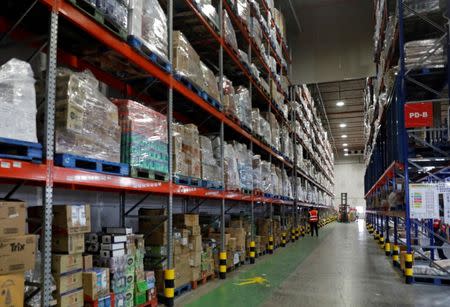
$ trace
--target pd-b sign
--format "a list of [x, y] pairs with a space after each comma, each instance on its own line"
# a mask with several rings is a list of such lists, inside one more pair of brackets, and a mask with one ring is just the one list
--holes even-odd
[[433, 102], [426, 102], [424, 103], [410, 103], [405, 104], [405, 128], [431, 127], [433, 124]]

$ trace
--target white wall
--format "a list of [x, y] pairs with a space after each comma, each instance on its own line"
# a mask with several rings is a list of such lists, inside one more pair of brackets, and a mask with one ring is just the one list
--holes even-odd
[[341, 193], [347, 193], [347, 204], [352, 207], [356, 207], [361, 206], [365, 209], [364, 190], [364, 164], [359, 161], [350, 157], [350, 158], [339, 160], [336, 161], [334, 166], [335, 170], [335, 206], [339, 206], [340, 202]]

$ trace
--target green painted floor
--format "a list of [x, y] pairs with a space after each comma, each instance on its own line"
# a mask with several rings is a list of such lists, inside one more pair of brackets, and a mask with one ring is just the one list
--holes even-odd
[[[212, 306], [216, 307], [225, 306], [231, 306], [235, 307], [242, 306], [261, 306], [272, 294], [295, 270], [332, 231], [335, 226], [334, 222], [326, 226], [319, 231], [319, 238], [307, 236], [294, 243], [289, 244], [286, 248], [278, 248], [272, 256], [265, 256], [257, 260], [255, 265], [247, 265], [242, 268], [242, 272], [238, 272], [226, 280], [221, 282], [216, 288], [204, 294], [198, 298], [186, 304], [180, 304], [188, 307], [203, 306]], [[259, 281], [262, 283], [254, 283], [239, 285], [248, 281]]]

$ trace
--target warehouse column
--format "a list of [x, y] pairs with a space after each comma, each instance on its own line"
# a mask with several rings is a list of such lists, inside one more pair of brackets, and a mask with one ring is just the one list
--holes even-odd
[[[173, 133], [172, 129], [173, 115], [173, 86], [171, 80], [170, 82], [168, 92], [167, 130], [168, 132], [168, 162], [169, 184], [169, 191], [167, 213], [167, 268], [164, 272], [164, 294], [166, 306], [174, 306], [175, 282], [175, 271], [173, 255], [174, 251], [173, 246], [173, 165], [172, 161], [173, 147]], [[173, 0], [168, 0], [167, 5], [168, 40], [168, 61], [173, 64]], [[173, 71], [171, 70], [171, 77], [173, 77]]]
[[386, 222], [385, 220], [386, 226], [386, 234], [384, 250], [385, 250], [385, 255], [390, 257], [391, 255], [391, 247], [389, 235], [389, 225], [390, 217], [388, 216], [386, 216]]
[[400, 258], [399, 260], [400, 249], [398, 245], [398, 217], [394, 217], [394, 237], [393, 256], [393, 265], [397, 267], [400, 267]]
[[379, 244], [381, 249], [384, 249], [384, 221], [383, 216], [380, 216], [380, 233], [378, 242]]
[[42, 287], [41, 306], [50, 306], [50, 302], [53, 300], [52, 295], [51, 260], [52, 238], [52, 226], [53, 186], [54, 132], [55, 108], [55, 84], [56, 80], [57, 56], [58, 22], [58, 13], [53, 7], [50, 14], [49, 29], [49, 45], [47, 55], [46, 95], [45, 130], [45, 136], [44, 143], [45, 147], [46, 169], [46, 179], [43, 209], [42, 207], [44, 220], [43, 223], [43, 238], [41, 241], [41, 283]]

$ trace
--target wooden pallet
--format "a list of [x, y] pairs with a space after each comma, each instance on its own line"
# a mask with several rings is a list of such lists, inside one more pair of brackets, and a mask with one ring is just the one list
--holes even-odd
[[171, 63], [166, 60], [156, 53], [149, 49], [145, 43], [139, 37], [131, 35], [130, 34], [127, 38], [127, 43], [131, 46], [136, 50], [147, 57], [148, 59], [159, 67], [163, 70], [169, 73], [172, 71], [172, 67]]
[[191, 283], [191, 287], [193, 290], [197, 289], [199, 285], [203, 285], [207, 283], [209, 281], [213, 281], [215, 278], [216, 277], [214, 272], [212, 273], [206, 274], [204, 271], [202, 274], [202, 278], [198, 279], [199, 280], [193, 281]]
[[17, 140], [6, 138], [0, 138], [0, 158], [4, 158], [22, 160], [29, 161], [37, 163], [42, 163], [42, 145], [38, 143], [29, 142]]
[[93, 6], [84, 0], [67, 0], [73, 5], [94, 19], [99, 23], [112, 32], [124, 40], [126, 40], [127, 36], [127, 29], [124, 29], [115, 22], [108, 16], [103, 13], [97, 8]]
[[163, 181], [167, 182], [169, 178], [169, 176], [167, 173], [156, 171], [131, 166], [130, 171], [130, 177], [144, 179], [148, 179], [158, 181]]
[[129, 176], [129, 165], [127, 164], [107, 161], [78, 156], [70, 154], [55, 154], [55, 165], [61, 166], [63, 167], [76, 169], [114, 175], [125, 176]]

